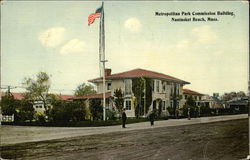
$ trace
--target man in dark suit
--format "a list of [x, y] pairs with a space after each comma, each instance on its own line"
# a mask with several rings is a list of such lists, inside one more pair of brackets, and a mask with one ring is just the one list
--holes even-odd
[[151, 111], [150, 115], [149, 113], [149, 118], [151, 126], [153, 126], [154, 125], [155, 113], [154, 111]]
[[126, 109], [124, 108], [122, 112], [122, 128], [126, 128], [125, 125], [127, 119], [126, 112], [125, 114]]

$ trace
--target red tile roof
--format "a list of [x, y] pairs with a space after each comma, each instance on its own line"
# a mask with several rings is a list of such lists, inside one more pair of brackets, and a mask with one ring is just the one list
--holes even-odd
[[[108, 76], [104, 77], [108, 80], [117, 79], [131, 78], [142, 77], [146, 77], [162, 79], [167, 80], [177, 81], [181, 83], [188, 84], [190, 84], [190, 82], [187, 82], [171, 76], [156, 72], [143, 69], [136, 69], [132, 70], [120, 73], [112, 74]], [[95, 82], [100, 81], [104, 78], [100, 77], [98, 78], [94, 78], [96, 79], [89, 80], [89, 82]]]
[[[92, 94], [84, 96], [79, 96], [71, 99], [97, 99], [95, 98], [99, 99], [103, 98], [103, 93], [98, 93], [96, 94]], [[105, 98], [110, 98], [111, 96], [111, 92], [106, 92], [105, 94]]]
[[63, 95], [59, 94], [61, 95], [56, 95], [62, 100], [66, 100], [71, 99], [77, 97], [73, 95]]
[[[14, 92], [10, 93], [13, 95], [15, 99], [22, 100], [24, 98], [25, 94], [26, 93], [12, 93]], [[75, 97], [74, 95], [62, 95], [58, 94], [60, 95], [56, 94], [61, 100], [66, 100], [71, 99]], [[7, 94], [4, 92], [2, 92], [2, 96], [5, 96]]]
[[[23, 99], [25, 95], [23, 94], [25, 93], [12, 93], [11, 91], [12, 96], [13, 94], [14, 99], [18, 99], [19, 100]], [[1, 92], [1, 97], [3, 97], [7, 95], [7, 93], [5, 92]]]
[[184, 89], [183, 87], [183, 94], [187, 94], [196, 95], [201, 95], [199, 96], [205, 95], [198, 92], [188, 89]]
[[[20, 100], [24, 98], [24, 93], [10, 93], [13, 95], [14, 99], [16, 99]], [[2, 97], [6, 95], [6, 92], [2, 92], [1, 95]]]

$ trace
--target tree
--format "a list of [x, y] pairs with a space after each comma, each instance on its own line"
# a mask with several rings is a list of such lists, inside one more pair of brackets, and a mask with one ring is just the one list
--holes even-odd
[[228, 101], [233, 99], [234, 98], [239, 98], [244, 97], [247, 95], [242, 91], [238, 91], [240, 92], [236, 92], [224, 93], [221, 97], [221, 99], [224, 101]]
[[136, 102], [135, 110], [135, 114], [137, 118], [141, 115], [143, 114], [141, 112], [142, 108], [142, 98], [144, 85], [143, 84], [143, 79], [141, 78], [134, 78], [136, 79], [132, 79], [132, 90], [135, 97], [137, 104]]
[[102, 109], [101, 100], [99, 99], [90, 99], [90, 107], [89, 105], [90, 112], [93, 118], [93, 120], [97, 120], [102, 119], [103, 107]]
[[197, 108], [196, 103], [192, 96], [189, 96], [187, 99], [187, 100], [183, 108], [183, 115], [187, 116], [188, 114], [188, 108], [190, 108], [190, 113], [191, 117], [195, 117], [194, 116], [196, 117], [198, 114], [197, 115], [198, 111], [198, 106]]
[[26, 93], [25, 98], [32, 100], [41, 100], [43, 103], [46, 110], [47, 108], [47, 101], [49, 98], [49, 94], [48, 94], [50, 87], [50, 79], [49, 75], [45, 72], [40, 72], [36, 75], [36, 79], [29, 78], [25, 78], [25, 79], [23, 83], [26, 87], [27, 92]]
[[16, 121], [20, 121], [33, 120], [34, 116], [34, 109], [32, 104], [28, 101], [24, 99], [25, 100], [20, 100], [14, 99], [13, 95], [11, 94], [10, 94], [3, 97], [2, 98], [1, 104], [2, 108], [2, 113], [5, 115], [10, 115], [14, 114], [15, 120]]
[[17, 105], [17, 101], [18, 100], [14, 99], [13, 95], [5, 95], [7, 96], [3, 96], [1, 101], [2, 113], [4, 115], [9, 115], [16, 114]]
[[92, 94], [97, 92], [95, 91], [93, 86], [90, 84], [83, 83], [79, 85], [76, 90], [74, 94], [77, 96], [82, 96]]
[[63, 122], [76, 121], [80, 121], [85, 119], [86, 111], [86, 107], [84, 103], [80, 102], [73, 102], [75, 101], [69, 102], [63, 101], [59, 99], [54, 99], [51, 103], [53, 107], [49, 109], [46, 113], [48, 115], [49, 121], [56, 122]]
[[[136, 78], [132, 80], [132, 90], [136, 99], [137, 105], [135, 107], [135, 113], [136, 117], [138, 117], [142, 115], [144, 115], [144, 113], [147, 113], [152, 102], [152, 79], [145, 77], [139, 77], [141, 78]], [[145, 107], [146, 105], [146, 111], [144, 111], [144, 103], [146, 102]], [[144, 99], [144, 98], [146, 98], [145, 102]]]
[[72, 101], [74, 102], [69, 102], [67, 103], [67, 107], [69, 107], [72, 113], [71, 120], [74, 121], [80, 121], [85, 120], [86, 112], [86, 107], [84, 102], [76, 101], [77, 102]]
[[120, 114], [122, 112], [124, 101], [123, 94], [121, 88], [117, 88], [119, 89], [115, 89], [114, 94], [114, 99], [115, 105], [119, 112]]
[[29, 101], [25, 99], [23, 100], [18, 100], [17, 112], [17, 116], [16, 114], [18, 120], [21, 121], [25, 121], [27, 120], [32, 121], [34, 118], [35, 109], [33, 108], [33, 104]]

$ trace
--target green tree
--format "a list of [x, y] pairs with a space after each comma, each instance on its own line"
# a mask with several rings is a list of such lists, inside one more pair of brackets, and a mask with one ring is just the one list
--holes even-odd
[[71, 101], [69, 102], [58, 99], [53, 99], [51, 102], [51, 103], [53, 107], [48, 110], [47, 113], [49, 121], [56, 122], [63, 122], [76, 121], [80, 121], [85, 119], [86, 112], [86, 108], [85, 103], [81, 102], [77, 102]]
[[233, 99], [234, 98], [238, 97], [239, 98], [244, 97], [247, 95], [242, 91], [238, 91], [240, 92], [236, 92], [224, 93], [221, 97], [221, 99], [224, 101], [228, 101]]
[[18, 104], [16, 99], [14, 99], [13, 95], [9, 94], [11, 95], [3, 96], [1, 101], [2, 113], [4, 115], [9, 115], [16, 114], [17, 104]]
[[[137, 105], [135, 107], [135, 113], [136, 117], [138, 117], [145, 114], [143, 113], [145, 112], [147, 113], [150, 106], [152, 102], [152, 79], [145, 77], [139, 77], [141, 78], [136, 78], [132, 80], [132, 90], [136, 99]], [[146, 101], [146, 111], [144, 111], [144, 104]], [[145, 102], [144, 99], [144, 98], [146, 98]]]
[[35, 111], [33, 107], [33, 104], [29, 101], [25, 99], [21, 100], [19, 100], [18, 103], [17, 109], [17, 113], [16, 115], [18, 120], [21, 121], [25, 121], [27, 120], [32, 121], [34, 118]]
[[152, 79], [144, 77], [145, 82], [146, 86], [146, 97], [145, 95], [146, 99], [146, 114], [148, 112], [150, 105], [151, 107], [152, 101]]
[[134, 78], [136, 79], [132, 79], [132, 90], [134, 95], [136, 99], [137, 105], [135, 107], [135, 114], [137, 118], [142, 115], [143, 115], [142, 112], [142, 107], [143, 109], [142, 104], [143, 92], [144, 86], [143, 79], [141, 78]]
[[119, 89], [115, 89], [114, 94], [114, 99], [115, 105], [119, 112], [120, 114], [122, 112], [124, 101], [123, 94], [121, 88], [117, 88]]
[[74, 94], [77, 96], [82, 96], [92, 94], [97, 92], [95, 91], [93, 86], [90, 84], [83, 83], [79, 85], [76, 90]]
[[73, 102], [75, 101], [71, 102], [69, 102], [67, 103], [67, 107], [69, 107], [71, 111], [72, 114], [71, 119], [73, 121], [80, 121], [85, 120], [86, 112], [86, 107], [84, 102], [77, 101]]
[[189, 96], [187, 99], [187, 100], [183, 108], [183, 115], [188, 116], [188, 108], [190, 108], [190, 116], [192, 117], [196, 117], [198, 114], [198, 106], [197, 108], [196, 103], [192, 96]]
[[1, 105], [2, 107], [2, 113], [5, 115], [10, 115], [14, 114], [15, 120], [16, 121], [24, 121], [28, 120], [32, 121], [34, 118], [34, 109], [32, 104], [27, 100], [23, 99], [24, 100], [20, 100], [14, 99], [14, 98], [12, 94], [9, 94], [9, 95], [2, 97]]
[[65, 104], [62, 100], [58, 99], [55, 99], [51, 100], [51, 105], [54, 106], [46, 111], [46, 115], [48, 116], [48, 120], [51, 122], [52, 122], [69, 121], [70, 113], [67, 113], [66, 106], [65, 108]]
[[89, 105], [90, 112], [93, 118], [93, 120], [97, 120], [102, 119], [103, 113], [103, 108], [101, 104], [101, 100], [99, 99], [90, 99], [90, 107]]
[[46, 110], [47, 108], [47, 101], [49, 98], [49, 94], [48, 94], [50, 87], [50, 79], [49, 75], [45, 72], [40, 72], [36, 75], [36, 79], [29, 78], [25, 78], [24, 82], [23, 83], [26, 87], [27, 92], [26, 93], [25, 98], [29, 99], [30, 100], [41, 100], [43, 103]]

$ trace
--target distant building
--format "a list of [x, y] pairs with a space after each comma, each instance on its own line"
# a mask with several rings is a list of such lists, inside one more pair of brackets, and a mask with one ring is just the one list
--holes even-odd
[[111, 74], [111, 69], [105, 69], [106, 87], [103, 91], [103, 78], [101, 77], [90, 80], [88, 81], [92, 83], [97, 86], [97, 94], [93, 94], [76, 98], [77, 99], [90, 99], [97, 98], [102, 99], [103, 92], [105, 92], [107, 101], [106, 102], [107, 109], [110, 109], [115, 106], [113, 101], [114, 91], [119, 88], [121, 89], [124, 94], [124, 108], [126, 108], [126, 112], [128, 117], [135, 117], [135, 107], [132, 102], [133, 100], [134, 94], [132, 90], [133, 81], [132, 80], [136, 78], [141, 78], [146, 77], [152, 79], [152, 103], [149, 109], [150, 111], [154, 108], [162, 111], [162, 114], [168, 114], [167, 107], [178, 108], [182, 108], [185, 102], [182, 98], [183, 94], [183, 86], [190, 83], [186, 81], [170, 76], [165, 74], [147, 70], [143, 69], [136, 69], [120, 73]]
[[197, 102], [202, 100], [202, 96], [205, 95], [198, 92], [188, 89], [183, 89], [183, 96], [184, 94], [183, 98], [185, 101], [190, 97], [192, 97], [193, 100]]
[[217, 93], [213, 94], [213, 96], [211, 96], [199, 93], [199, 92], [188, 89], [183, 89], [184, 99], [185, 100], [187, 100], [188, 97], [192, 97], [192, 98], [196, 103], [196, 105], [202, 107], [200, 106], [205, 106], [213, 109], [220, 108], [225, 108], [225, 103], [217, 97], [219, 97], [219, 94]]
[[226, 102], [225, 101], [226, 107], [227, 108], [229, 108], [237, 112], [239, 112], [243, 113], [243, 112], [247, 113], [247, 111], [249, 104], [249, 98], [247, 97], [235, 97], [235, 98]]
[[[32, 100], [33, 107], [37, 113], [44, 113], [46, 109], [45, 109], [43, 101], [39, 100]], [[67, 100], [71, 99], [75, 97], [74, 95], [69, 95], [55, 94], [59, 99], [63, 100]], [[14, 99], [20, 100], [24, 99], [25, 93], [11, 93], [12, 96], [13, 94]], [[45, 105], [47, 105], [47, 107], [51, 107], [51, 104], [49, 102]], [[7, 94], [3, 92], [2, 91], [2, 96], [4, 96]]]

